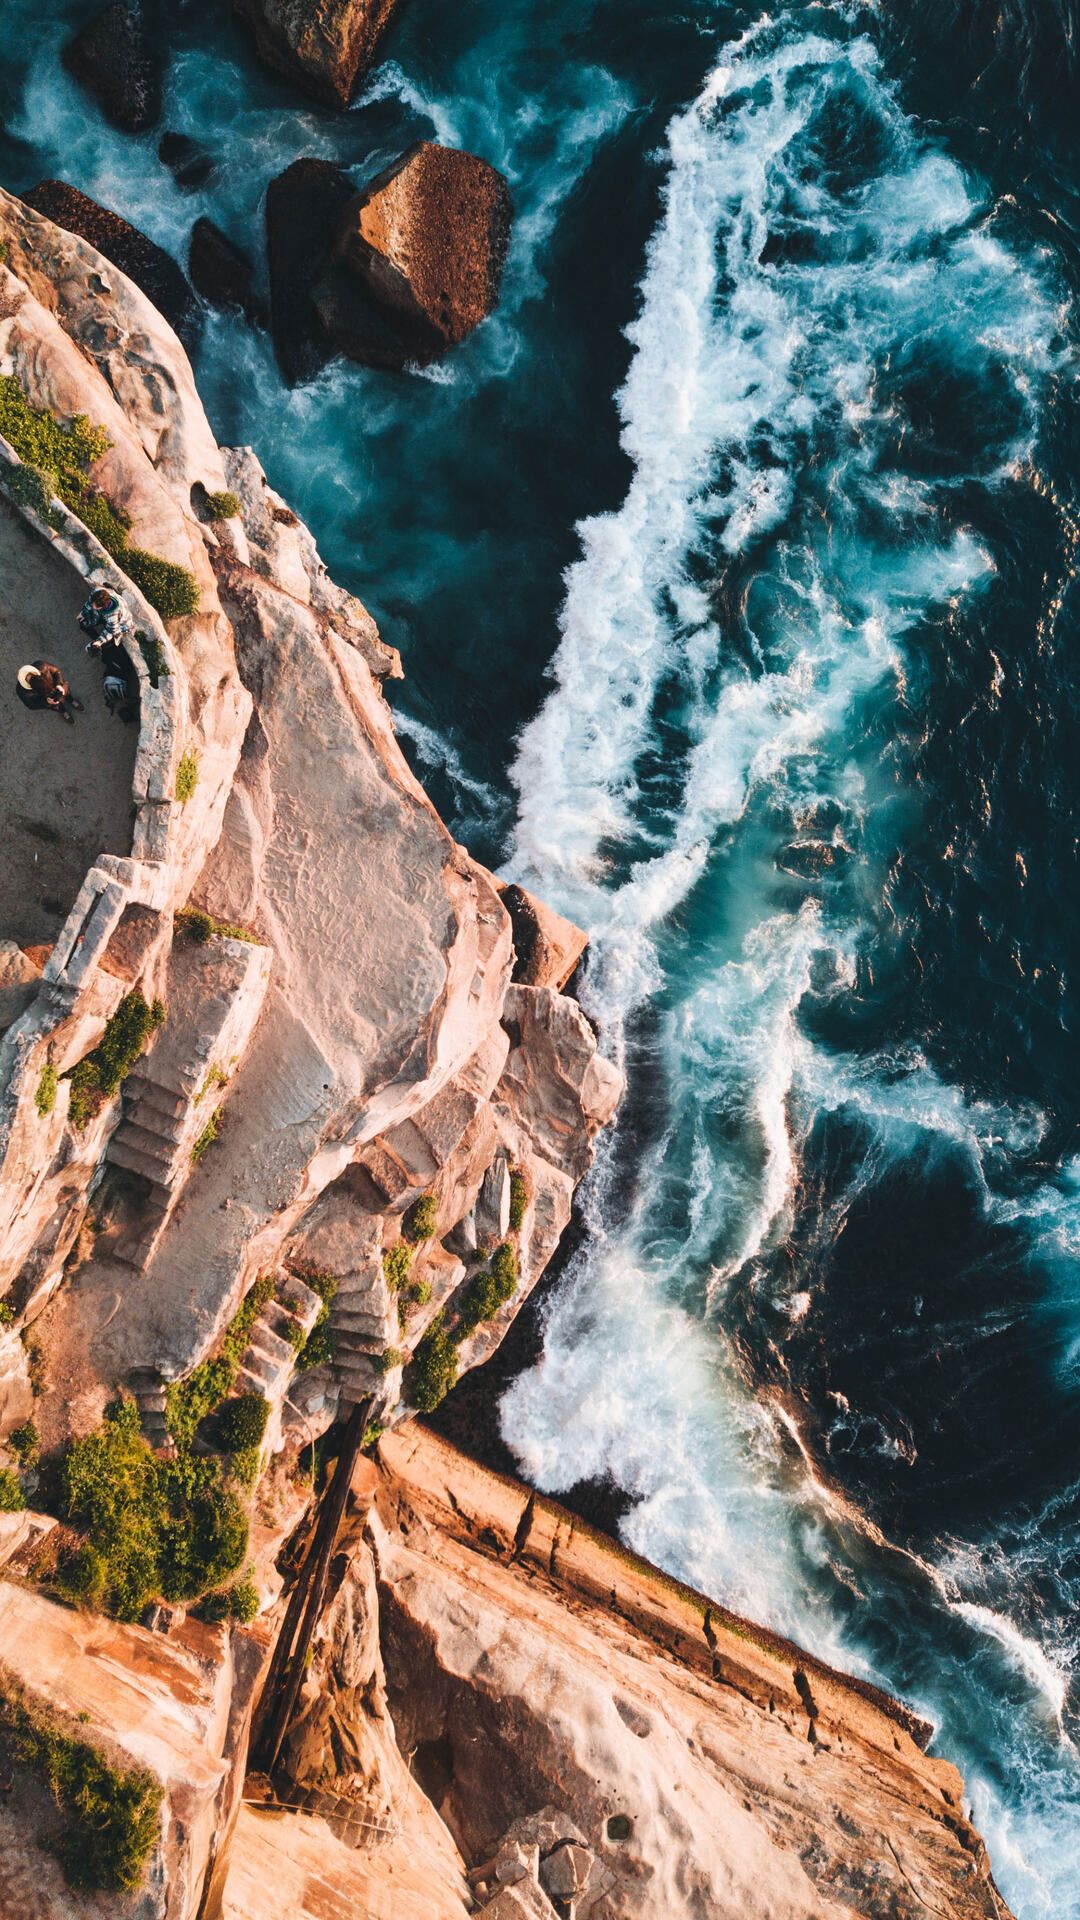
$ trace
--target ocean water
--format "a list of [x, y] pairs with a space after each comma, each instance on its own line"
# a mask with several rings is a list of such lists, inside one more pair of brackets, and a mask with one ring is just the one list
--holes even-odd
[[361, 179], [421, 134], [470, 147], [507, 171], [517, 217], [500, 312], [438, 368], [397, 378], [340, 366], [287, 394], [265, 337], [211, 315], [196, 369], [219, 438], [250, 443], [405, 658], [408, 680], [390, 693], [409, 752], [456, 833], [582, 922], [593, 940], [581, 997], [628, 1076], [627, 1101], [582, 1196], [585, 1237], [548, 1309], [543, 1357], [503, 1400], [502, 1428], [528, 1476], [549, 1491], [607, 1475], [632, 1498], [624, 1535], [653, 1560], [906, 1698], [936, 1723], [936, 1748], [959, 1763], [1002, 1890], [1021, 1920], [1080, 1915], [1077, 1602], [1080, 1597], [1080, 1018], [1078, 498], [1076, 64], [1070, 9], [1013, 1], [990, 22], [967, 9], [688, 5], [662, 17], [601, 1], [452, 10], [407, 0], [381, 66], [347, 115], [323, 113], [256, 64], [243, 31], [204, 6], [170, 7], [166, 125], [196, 135], [221, 162], [206, 191], [181, 195], [144, 140], [110, 133], [59, 68], [58, 48], [83, 9], [6, 0], [0, 179], [17, 189], [55, 172], [115, 207], [183, 258], [191, 222], [205, 211], [258, 253], [265, 184], [301, 152], [333, 156]]

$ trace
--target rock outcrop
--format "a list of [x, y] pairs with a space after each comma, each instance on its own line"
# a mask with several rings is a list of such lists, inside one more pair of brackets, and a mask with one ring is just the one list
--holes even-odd
[[[1008, 1919], [979, 1837], [962, 1812], [962, 1781], [952, 1766], [924, 1752], [931, 1729], [900, 1705], [660, 1575], [522, 1487], [486, 1472], [417, 1425], [381, 1440], [377, 1476], [365, 1465], [282, 1766], [279, 1799], [305, 1812], [243, 1816], [222, 1903], [226, 1920], [313, 1920], [321, 1914], [315, 1859], [343, 1899], [377, 1915], [463, 1913], [462, 1864], [476, 1909], [500, 1920], [843, 1920]], [[426, 1876], [428, 1908], [394, 1904], [394, 1880], [371, 1886], [377, 1847], [399, 1847], [407, 1832], [412, 1867]], [[410, 1755], [411, 1782], [401, 1781], [400, 1755]]]
[[106, 119], [121, 131], [136, 134], [151, 130], [161, 117], [162, 63], [148, 36], [143, 12], [121, 0], [115, 0], [77, 32], [64, 48], [62, 61], [70, 73], [96, 98]]
[[202, 216], [192, 227], [188, 265], [189, 279], [195, 291], [213, 307], [242, 313], [252, 324], [265, 325], [268, 318], [262, 303], [253, 292], [253, 263], [249, 255], [232, 241], [214, 222]]
[[180, 337], [190, 345], [197, 330], [197, 308], [183, 272], [167, 253], [117, 214], [101, 206], [74, 187], [60, 180], [46, 180], [22, 197], [28, 207], [85, 241], [139, 287]]
[[313, 302], [332, 341], [344, 354], [368, 364], [399, 368], [411, 363], [425, 365], [467, 336], [496, 307], [509, 238], [512, 208], [507, 183], [501, 174], [474, 155], [424, 141], [413, 148], [352, 199], [342, 212], [335, 238], [333, 266], [313, 290]]
[[236, 12], [252, 26], [260, 56], [271, 66], [297, 82], [315, 97], [343, 107], [348, 105], [356, 86], [372, 65], [378, 46], [399, 4], [399, 0], [234, 0]]
[[354, 194], [348, 175], [330, 162], [314, 158], [299, 159], [269, 184], [266, 197], [266, 226], [271, 330], [278, 363], [285, 380], [291, 385], [313, 378], [333, 355], [334, 349], [312, 305], [311, 292], [328, 259], [341, 213]]

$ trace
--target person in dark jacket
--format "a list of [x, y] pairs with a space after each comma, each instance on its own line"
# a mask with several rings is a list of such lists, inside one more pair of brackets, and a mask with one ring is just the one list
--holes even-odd
[[73, 695], [60, 669], [52, 663], [39, 660], [23, 666], [18, 670], [16, 691], [21, 702], [31, 710], [53, 710], [68, 724], [73, 726], [75, 712], [84, 710], [82, 704]]

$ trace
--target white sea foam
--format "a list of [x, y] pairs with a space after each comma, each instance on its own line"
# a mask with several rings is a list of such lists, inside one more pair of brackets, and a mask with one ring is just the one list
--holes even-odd
[[[829, 1604], [836, 1585], [859, 1590], [857, 1528], [780, 1448], [772, 1419], [746, 1395], [715, 1319], [732, 1276], [771, 1289], [765, 1255], [787, 1230], [800, 1133], [818, 1112], [845, 1106], [892, 1151], [916, 1134], [968, 1153], [990, 1207], [1016, 1207], [994, 1185], [1010, 1156], [1031, 1151], [1045, 1124], [1036, 1108], [997, 1108], [947, 1084], [922, 1056], [836, 1057], [809, 1039], [799, 1011], [816, 976], [852, 981], [865, 903], [879, 894], [873, 819], [895, 796], [893, 769], [878, 759], [869, 718], [885, 714], [915, 663], [919, 624], [968, 600], [994, 578], [994, 556], [955, 516], [956, 461], [937, 474], [905, 462], [901, 368], [913, 348], [1013, 396], [1008, 418], [965, 455], [967, 481], [1014, 482], [1036, 443], [1040, 392], [1056, 364], [1061, 310], [1037, 263], [1013, 253], [993, 233], [981, 192], [946, 155], [922, 143], [879, 75], [874, 49], [764, 22], [728, 50], [697, 101], [670, 126], [663, 216], [649, 247], [628, 377], [617, 399], [633, 477], [621, 508], [580, 526], [581, 557], [568, 571], [553, 694], [523, 735], [514, 774], [521, 801], [512, 868], [591, 930], [593, 959], [584, 993], [616, 1055], [647, 1003], [655, 1016], [647, 1070], [658, 1135], [641, 1154], [631, 1199], [613, 1175], [619, 1141], [605, 1143], [585, 1201], [590, 1238], [549, 1310], [543, 1359], [503, 1400], [503, 1431], [534, 1481], [553, 1490], [607, 1472], [638, 1499], [623, 1531], [649, 1557], [867, 1672], [873, 1664]], [[1052, 1850], [1061, 1808], [1049, 1774], [1017, 1815], [980, 1759], [979, 1717], [1004, 1727], [945, 1654], [907, 1679], [908, 1692], [968, 1747], [969, 1782], [1033, 1915], [1079, 1910]], [[862, 858], [797, 911], [778, 911], [773, 852], [826, 802]], [[808, 160], [807, 135], [824, 102], [842, 94], [860, 103], [876, 132], [862, 178], [852, 165], [840, 194]], [[968, 1589], [953, 1612], [990, 1649], [1021, 1660], [1004, 1616]], [[686, 750], [673, 760], [656, 723], [659, 704], [676, 712]], [[813, 1303], [796, 1281], [774, 1305], [796, 1322]], [[713, 594], [734, 562], [738, 593], [718, 614]], [[1035, 1651], [1022, 1655], [1043, 1694], [1055, 1682]], [[1059, 1183], [1041, 1204], [1049, 1221], [1066, 1198]]]

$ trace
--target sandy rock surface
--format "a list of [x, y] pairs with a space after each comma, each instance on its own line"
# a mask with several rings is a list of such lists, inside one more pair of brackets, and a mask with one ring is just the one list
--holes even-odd
[[342, 107], [347, 106], [357, 84], [371, 66], [380, 41], [398, 7], [399, 0], [234, 0], [236, 12], [252, 26], [261, 58], [318, 98]]

